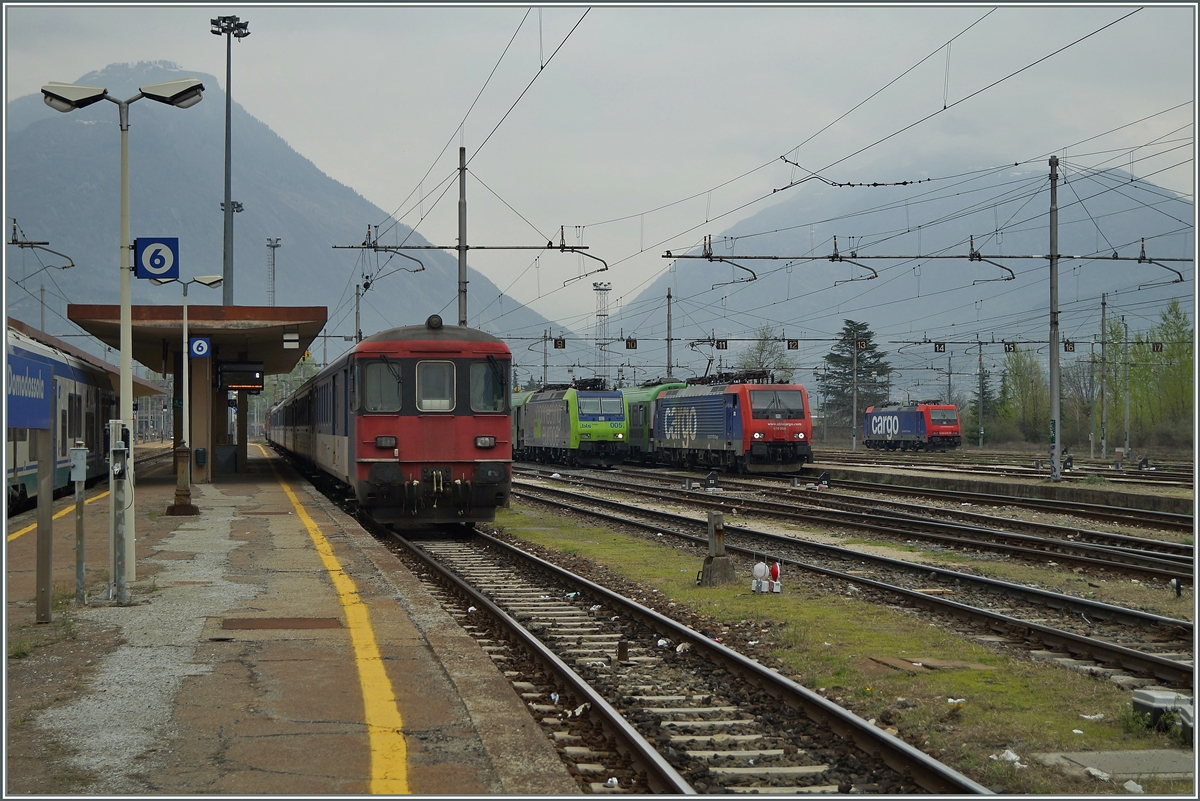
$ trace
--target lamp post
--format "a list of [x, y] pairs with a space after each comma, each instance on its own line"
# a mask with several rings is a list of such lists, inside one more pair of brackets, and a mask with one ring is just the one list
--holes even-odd
[[237, 16], [221, 16], [210, 20], [210, 32], [215, 35], [225, 35], [227, 39], [227, 67], [225, 91], [226, 97], [225, 151], [224, 170], [224, 201], [222, 206], [224, 215], [223, 252], [222, 276], [224, 281], [222, 306], [234, 305], [233, 292], [232, 258], [233, 248], [233, 214], [236, 209], [231, 199], [231, 43], [233, 38], [242, 39], [251, 34], [248, 28], [248, 21], [240, 21]]
[[[139, 93], [124, 101], [111, 97], [105, 88], [53, 82], [41, 87], [45, 104], [63, 113], [86, 107], [102, 100], [113, 102], [119, 109], [121, 163], [120, 168], [120, 228], [119, 251], [120, 292], [120, 413], [122, 425], [131, 429], [133, 414], [132, 340], [130, 255], [128, 131], [129, 125], [128, 113], [130, 104], [144, 97], [179, 108], [188, 108], [200, 102], [204, 88], [202, 82], [192, 77], [139, 87]], [[110, 516], [110, 528], [118, 524], [117, 516], [128, 517], [129, 525], [125, 527], [127, 546], [131, 546], [134, 538], [135, 501], [132, 494], [126, 507]], [[133, 487], [135, 461], [130, 457], [126, 479]], [[127, 580], [135, 579], [135, 558], [127, 561]]]
[[182, 285], [182, 346], [183, 350], [182, 365], [183, 378], [182, 387], [182, 441], [176, 444], [176, 453], [182, 452], [184, 458], [177, 466], [177, 486], [175, 504], [168, 509], [168, 514], [177, 515], [198, 514], [196, 507], [190, 503], [191, 466], [190, 445], [190, 356], [187, 305], [188, 286], [196, 283], [212, 288], [220, 287], [224, 278], [219, 275], [196, 276], [187, 282], [177, 279], [151, 279], [152, 283], [159, 285], [178, 283]]

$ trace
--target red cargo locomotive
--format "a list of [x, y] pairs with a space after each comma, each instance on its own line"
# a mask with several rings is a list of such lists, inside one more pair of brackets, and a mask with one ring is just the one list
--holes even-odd
[[811, 424], [807, 394], [802, 384], [771, 384], [767, 372], [748, 371], [742, 373], [718, 375], [707, 379], [690, 379], [688, 387], [667, 390], [658, 396], [654, 413], [654, 445], [660, 461], [679, 466], [719, 468], [728, 471], [759, 473], [796, 472], [806, 463], [812, 463]]
[[944, 404], [937, 399], [904, 404], [895, 402], [866, 408], [863, 418], [863, 442], [868, 449], [892, 450], [919, 450], [938, 451], [949, 450], [959, 447], [961, 443], [961, 429], [956, 407], [951, 404]]
[[423, 326], [397, 327], [366, 338], [271, 410], [266, 431], [268, 441], [351, 488], [360, 508], [379, 521], [397, 526], [492, 521], [497, 507], [506, 505], [511, 491], [511, 429], [509, 400], [510, 350], [501, 339], [471, 328], [444, 325], [439, 315], [432, 315]]

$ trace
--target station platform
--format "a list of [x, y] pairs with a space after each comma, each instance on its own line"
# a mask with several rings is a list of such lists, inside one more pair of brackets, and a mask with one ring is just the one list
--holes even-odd
[[[212, 484], [192, 485], [199, 517], [166, 516], [176, 486], [169, 462], [138, 472], [136, 495], [137, 572], [128, 606], [97, 600], [75, 604], [74, 497], [57, 500], [53, 547], [55, 620], [71, 620], [73, 642], [50, 644], [8, 662], [9, 718], [5, 795], [61, 789], [96, 794], [160, 794], [193, 793], [295, 795], [394, 793], [474, 795], [571, 794], [581, 792], [548, 739], [496, 665], [383, 545], [301, 479], [266, 446], [251, 442], [247, 473], [215, 477]], [[16, 632], [53, 627], [56, 621], [34, 627], [36, 530], [34, 510], [7, 521], [6, 608], [10, 656]], [[107, 577], [107, 501], [85, 505], [85, 549], [89, 590], [98, 593]], [[46, 705], [21, 700], [74, 661], [76, 686]], [[29, 707], [29, 718], [13, 726], [13, 709]], [[63, 771], [74, 771], [74, 785], [61, 785]], [[107, 488], [100, 484], [87, 495], [98, 500]]]

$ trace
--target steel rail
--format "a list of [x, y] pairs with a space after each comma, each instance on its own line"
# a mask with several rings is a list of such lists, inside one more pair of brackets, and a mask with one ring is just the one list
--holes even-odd
[[589, 593], [660, 631], [669, 631], [698, 650], [702, 649], [712, 661], [770, 693], [791, 707], [804, 712], [810, 719], [828, 726], [841, 737], [852, 740], [864, 752], [878, 756], [897, 772], [910, 774], [916, 783], [933, 793], [991, 794], [990, 790], [917, 749], [808, 689], [749, 658], [667, 617], [571, 572], [477, 530], [476, 536], [517, 557], [537, 565], [544, 571], [582, 587]]
[[657, 793], [697, 794], [690, 784], [621, 715], [581, 677], [531, 633], [485, 596], [398, 533], [388, 532], [428, 568], [436, 574], [441, 581], [468, 598], [472, 604], [484, 609], [507, 630], [511, 637], [553, 675], [557, 676], [579, 700], [590, 704], [589, 715], [603, 726], [619, 748], [641, 771], [651, 789]]
[[[903, 515], [876, 515], [858, 511], [823, 510], [816, 514], [796, 511], [787, 504], [741, 498], [736, 501], [739, 508], [749, 511], [754, 510], [786, 519], [837, 526], [847, 526], [894, 536], [899, 535], [922, 538], [961, 547], [989, 549], [1035, 560], [1044, 559], [1048, 553], [1063, 561], [1082, 566], [1110, 569], [1114, 568], [1165, 581], [1190, 579], [1193, 572], [1192, 563], [1129, 552], [1117, 548], [1055, 539]], [[698, 506], [719, 510], [726, 505], [703, 492], [676, 490]], [[662, 498], [661, 490], [626, 485], [620, 485], [620, 491]], [[1013, 542], [1037, 542], [1053, 547], [1027, 547]], [[617, 483], [610, 479], [592, 478], [593, 483]]]
[[[841, 580], [902, 595], [926, 607], [947, 610], [1001, 630], [1019, 629], [1046, 635], [1046, 642], [1056, 644], [1070, 653], [1099, 661], [1106, 661], [1177, 684], [1193, 686], [1194, 670], [1192, 665], [996, 613], [800, 561], [780, 558], [783, 563]], [[1177, 628], [1191, 638], [1193, 623], [988, 578], [802, 540], [726, 524], [725, 533], [740, 533], [778, 543], [908, 571], [934, 575], [944, 581], [970, 583], [1025, 600], [1035, 599], [1050, 608], [1080, 612], [1127, 625], [1150, 625]], [[630, 508], [618, 502], [595, 498], [546, 487], [533, 489], [611, 507]], [[648, 530], [664, 531], [639, 521], [587, 509], [588, 514], [618, 523]], [[704, 525], [702, 521], [671, 513], [638, 509], [639, 513], [697, 526]], [[764, 549], [745, 549], [727, 542], [726, 550], [759, 559]], [[707, 538], [669, 530], [674, 536], [707, 546]], [[578, 506], [532, 496], [536, 500], [581, 512]], [[531, 497], [527, 492], [519, 492], [514, 494]]]

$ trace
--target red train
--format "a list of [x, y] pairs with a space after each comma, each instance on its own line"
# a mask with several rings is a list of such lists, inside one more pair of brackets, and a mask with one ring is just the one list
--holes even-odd
[[444, 325], [439, 315], [431, 315], [423, 326], [396, 327], [365, 339], [270, 410], [265, 437], [278, 448], [315, 467], [351, 489], [360, 507], [378, 521], [398, 526], [492, 521], [497, 507], [506, 505], [511, 491], [510, 350], [501, 339], [471, 328]]
[[961, 443], [961, 430], [956, 406], [949, 404], [944, 404], [939, 400], [928, 400], [908, 404], [892, 403], [866, 408], [863, 420], [863, 443], [869, 449], [892, 450], [947, 450], [959, 447]]

